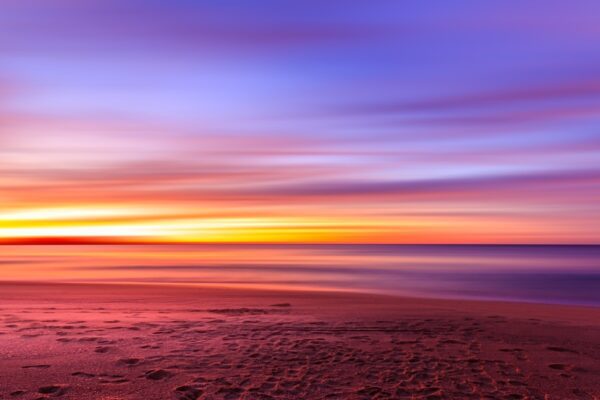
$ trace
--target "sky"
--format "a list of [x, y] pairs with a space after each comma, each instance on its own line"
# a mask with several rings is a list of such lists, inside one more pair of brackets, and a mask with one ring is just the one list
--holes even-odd
[[151, 242], [410, 243], [600, 243], [600, 1], [314, 1], [0, 0], [0, 243]]

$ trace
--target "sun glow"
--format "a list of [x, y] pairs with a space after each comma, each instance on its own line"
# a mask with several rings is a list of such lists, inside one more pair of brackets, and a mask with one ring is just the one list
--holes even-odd
[[[326, 214], [313, 211], [294, 214], [294, 210], [272, 214], [267, 211], [248, 210], [245, 217], [237, 210], [229, 210], [215, 207], [182, 205], [177, 207], [121, 206], [97, 206], [33, 208], [7, 211], [0, 215], [0, 241], [4, 242], [29, 240], [52, 241], [63, 238], [76, 239], [82, 241], [186, 243], [248, 243], [286, 243], [321, 242], [325, 243], [346, 242], [382, 243], [407, 242], [452, 242], [456, 239], [455, 228], [458, 220], [450, 218], [431, 218], [403, 216], [392, 217], [352, 215], [342, 210]], [[481, 230], [482, 218], [476, 223], [462, 222], [461, 239], [477, 240], [477, 232]], [[513, 221], [510, 229], [515, 232], [521, 228]], [[510, 222], [505, 219], [504, 223], [507, 227]], [[492, 225], [497, 222], [489, 220]]]

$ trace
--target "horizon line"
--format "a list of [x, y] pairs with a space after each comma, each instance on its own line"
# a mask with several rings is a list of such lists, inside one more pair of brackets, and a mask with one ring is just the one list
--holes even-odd
[[459, 243], [437, 242], [421, 242], [417, 243], [411, 242], [298, 242], [294, 241], [286, 242], [276, 242], [260, 241], [256, 242], [244, 241], [219, 241], [215, 242], [205, 241], [161, 241], [127, 240], [108, 240], [100, 238], [85, 239], [79, 238], [32, 238], [0, 240], [0, 246], [58, 246], [71, 245], [75, 246], [94, 245], [124, 245], [131, 246], [148, 245], [165, 246], [169, 245], [188, 246], [200, 245], [215, 246], [246, 246], [351, 246], [355, 245], [360, 246], [448, 246], [561, 246], [586, 246], [591, 247], [596, 246], [600, 246], [600, 243], [530, 243], [526, 242], [516, 243], [508, 243], [486, 242], [475, 243], [471, 242]]

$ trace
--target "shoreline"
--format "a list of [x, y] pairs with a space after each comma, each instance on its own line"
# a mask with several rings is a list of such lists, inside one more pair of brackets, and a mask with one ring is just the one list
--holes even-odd
[[562, 302], [558, 301], [552, 302], [537, 301], [525, 299], [497, 298], [487, 298], [451, 296], [426, 296], [397, 294], [389, 291], [377, 291], [336, 288], [307, 288], [290, 286], [285, 288], [267, 286], [261, 287], [254, 285], [234, 284], [230, 285], [217, 283], [213, 284], [207, 283], [163, 282], [144, 282], [126, 281], [122, 282], [100, 281], [71, 281], [5, 280], [0, 280], [0, 288], [4, 286], [59, 286], [63, 285], [69, 287], [86, 286], [97, 287], [125, 287], [170, 288], [229, 291], [234, 292], [238, 291], [242, 292], [257, 293], [263, 292], [276, 294], [297, 293], [309, 295], [314, 294], [373, 296], [388, 298], [392, 301], [433, 301], [457, 303], [480, 303], [501, 304], [519, 306], [525, 305], [530, 306], [565, 307], [589, 309], [600, 311], [600, 304], [588, 304], [572, 302]]

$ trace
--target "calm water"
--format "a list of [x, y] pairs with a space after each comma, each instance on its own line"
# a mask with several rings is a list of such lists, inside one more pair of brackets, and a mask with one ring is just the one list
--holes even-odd
[[33, 280], [182, 283], [279, 288], [353, 290], [417, 296], [463, 298], [522, 300], [535, 302], [581, 304], [600, 306], [600, 246], [476, 246], [348, 245], [128, 245], [120, 246], [0, 246], [0, 280]]

